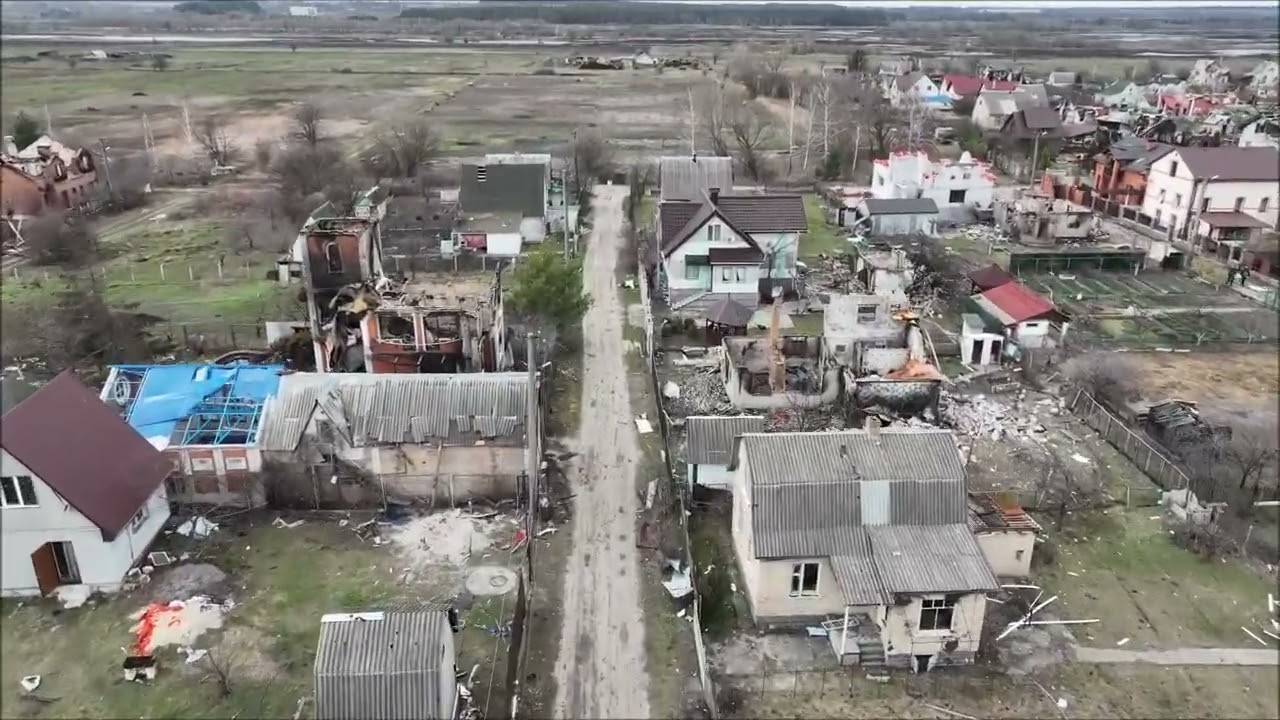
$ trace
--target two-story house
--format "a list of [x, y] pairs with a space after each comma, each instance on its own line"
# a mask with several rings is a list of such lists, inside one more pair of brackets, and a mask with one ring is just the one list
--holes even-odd
[[888, 91], [888, 100], [892, 106], [902, 108], [915, 104], [925, 107], [941, 109], [949, 108], [951, 104], [951, 98], [941, 92], [937, 85], [926, 75], [920, 72], [909, 72], [895, 78]]
[[129, 570], [143, 557], [170, 515], [164, 482], [172, 467], [156, 448], [131, 428], [121, 416], [67, 370], [4, 414], [0, 429], [0, 594], [7, 596], [46, 595], [64, 586], [85, 586], [87, 591], [114, 591], [121, 587]]
[[[1186, 237], [1188, 227], [1200, 213], [1237, 213], [1276, 228], [1280, 201], [1280, 150], [1268, 147], [1179, 147], [1153, 162], [1149, 176], [1142, 210], [1161, 227], [1172, 227], [1179, 236]], [[1242, 227], [1254, 227], [1253, 223], [1242, 217]]]
[[1148, 174], [1153, 163], [1173, 150], [1173, 146], [1131, 136], [1115, 141], [1107, 151], [1096, 156], [1091, 185], [1094, 194], [1125, 205], [1140, 205], [1144, 200]]
[[802, 196], [793, 194], [727, 195], [713, 187], [698, 202], [680, 201], [662, 202], [659, 207], [660, 286], [673, 310], [696, 314], [725, 296], [754, 308], [762, 298], [768, 299], [776, 286], [789, 293], [794, 287], [800, 236], [808, 229]]
[[979, 94], [971, 114], [971, 120], [979, 129], [990, 132], [999, 130], [1008, 116], [1020, 110], [1050, 107], [1047, 92], [1043, 85], [1020, 85], [1012, 90], [1007, 91], [983, 89]]
[[19, 151], [14, 144], [11, 136], [5, 136], [3, 150], [0, 154], [0, 214], [9, 217], [24, 217], [37, 215], [47, 209], [62, 210], [79, 207], [90, 201], [97, 179], [93, 155], [87, 149], [73, 150], [45, 135]]
[[732, 535], [743, 588], [753, 616], [758, 624], [784, 626], [823, 623], [836, 656], [845, 664], [885, 665], [923, 671], [939, 666], [973, 663], [981, 640], [987, 593], [1000, 586], [970, 527], [964, 471], [952, 432], [938, 429], [882, 428], [874, 424], [863, 430], [804, 433], [745, 434], [737, 440], [731, 465], [733, 498]]

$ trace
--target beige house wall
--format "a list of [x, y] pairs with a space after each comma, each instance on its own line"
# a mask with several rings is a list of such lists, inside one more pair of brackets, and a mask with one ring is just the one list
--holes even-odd
[[[943, 659], [940, 664], [959, 664], [971, 662], [979, 647], [986, 606], [985, 594], [977, 593], [962, 595], [956, 606], [950, 630], [921, 630], [919, 626], [923, 598], [942, 599], [944, 594], [927, 594], [912, 597], [908, 605], [889, 607], [881, 629], [888, 665], [909, 665], [912, 657], [919, 655], [942, 655], [951, 656], [950, 660]], [[955, 645], [949, 648], [948, 644], [954, 641]]]
[[988, 562], [997, 576], [1004, 577], [1029, 577], [1036, 536], [1033, 531], [1020, 531], [986, 531], [976, 534], [976, 540]]

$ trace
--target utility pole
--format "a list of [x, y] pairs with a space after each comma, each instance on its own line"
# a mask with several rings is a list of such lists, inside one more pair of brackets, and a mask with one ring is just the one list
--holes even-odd
[[100, 138], [99, 142], [103, 157], [104, 177], [109, 197], [114, 199], [114, 193], [112, 188], [110, 172], [110, 161], [108, 153], [109, 149], [104, 140]]
[[857, 163], [859, 151], [861, 126], [859, 123], [855, 128], [855, 140], [853, 150], [852, 165], [850, 173], [850, 178], [856, 182]]
[[689, 149], [691, 157], [696, 156], [696, 130], [697, 124], [693, 87], [691, 83], [687, 89], [687, 93], [689, 108]]
[[540, 459], [537, 451], [541, 446], [541, 425], [538, 407], [538, 370], [534, 345], [535, 334], [531, 332], [526, 334], [527, 389], [525, 426], [526, 442], [526, 454], [525, 472], [527, 476], [527, 492], [528, 502], [526, 522], [526, 533], [531, 543], [536, 529], [535, 513], [538, 507], [538, 475], [540, 467]]
[[1044, 131], [1038, 131], [1035, 136], [1033, 144], [1033, 152], [1031, 158], [1030, 183], [1031, 188], [1034, 189], [1035, 185], [1035, 178], [1038, 162], [1038, 154], [1039, 140]]
[[794, 120], [796, 101], [796, 84], [793, 80], [789, 86], [788, 142], [787, 167], [788, 176], [790, 176], [792, 171], [792, 164], [794, 152]]
[[45, 118], [45, 133], [51, 137], [54, 132], [51, 117], [47, 103], [43, 106]]
[[188, 145], [194, 142], [194, 138], [191, 126], [188, 105], [184, 98], [182, 109], [182, 118], [184, 131]]

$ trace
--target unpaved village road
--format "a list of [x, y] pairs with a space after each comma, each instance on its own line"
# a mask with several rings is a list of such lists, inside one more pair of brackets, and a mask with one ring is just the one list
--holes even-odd
[[575, 493], [573, 547], [566, 570], [561, 644], [555, 673], [557, 686], [557, 716], [563, 718], [645, 718], [649, 716], [648, 681], [635, 529], [638, 500], [635, 479], [639, 449], [629, 395], [623, 329], [626, 319], [618, 292], [615, 270], [623, 240], [623, 201], [627, 194], [626, 186], [597, 186], [592, 209], [593, 228], [586, 246], [584, 281], [594, 301], [585, 317], [581, 423], [569, 476]]

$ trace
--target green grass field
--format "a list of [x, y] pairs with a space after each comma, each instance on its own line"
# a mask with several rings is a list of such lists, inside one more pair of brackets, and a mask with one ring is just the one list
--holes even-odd
[[837, 228], [827, 220], [821, 198], [814, 194], [805, 194], [804, 203], [808, 227], [805, 235], [801, 239], [799, 255], [800, 259], [813, 258], [821, 254], [831, 255], [845, 251], [848, 244], [840, 234]]

